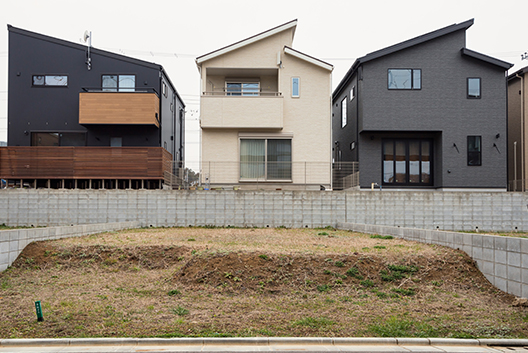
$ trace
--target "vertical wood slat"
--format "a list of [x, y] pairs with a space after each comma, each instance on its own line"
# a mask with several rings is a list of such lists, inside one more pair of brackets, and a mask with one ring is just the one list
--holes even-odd
[[0, 147], [0, 177], [6, 179], [138, 179], [163, 179], [165, 171], [171, 172], [171, 165], [172, 155], [163, 148], [159, 147], [36, 147], [19, 146], [9, 147]]

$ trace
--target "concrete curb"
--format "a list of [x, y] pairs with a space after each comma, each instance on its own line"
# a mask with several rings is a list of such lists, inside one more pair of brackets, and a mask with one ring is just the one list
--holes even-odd
[[427, 346], [510, 346], [515, 347], [528, 346], [528, 339], [461, 339], [439, 338], [381, 338], [369, 337], [335, 338], [313, 337], [274, 337], [270, 338], [262, 337], [251, 337], [247, 338], [131, 338], [68, 338], [46, 339], [0, 339], [0, 347], [15, 346], [21, 347], [72, 346], [153, 346], [161, 345], [182, 346], [267, 346], [285, 345], [328, 346], [372, 345]]

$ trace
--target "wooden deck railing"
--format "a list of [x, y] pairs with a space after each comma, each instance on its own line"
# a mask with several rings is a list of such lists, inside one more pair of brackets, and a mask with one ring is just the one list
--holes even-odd
[[0, 147], [0, 178], [7, 179], [157, 179], [162, 180], [166, 171], [170, 172], [172, 156], [169, 152], [160, 147], [19, 147], [9, 147]]

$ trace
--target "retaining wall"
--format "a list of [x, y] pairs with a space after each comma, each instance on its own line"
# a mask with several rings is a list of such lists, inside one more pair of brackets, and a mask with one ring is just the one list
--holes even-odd
[[81, 225], [54, 227], [5, 230], [0, 231], [0, 272], [4, 270], [13, 263], [18, 256], [27, 245], [33, 241], [50, 240], [91, 234], [130, 228], [135, 228], [139, 227], [139, 222], [135, 221], [125, 222], [98, 224]]
[[446, 246], [464, 251], [475, 260], [479, 269], [493, 285], [504, 291], [519, 297], [528, 298], [528, 239], [524, 238], [507, 237], [472, 233], [462, 233], [432, 230], [415, 229], [400, 227], [347, 223], [338, 223], [337, 228], [366, 233], [397, 236], [404, 239]]
[[361, 191], [349, 192], [315, 191], [181, 191], [155, 190], [64, 190], [42, 189], [0, 189], [0, 224], [4, 223], [10, 226], [48, 226], [137, 221], [143, 226], [200, 226], [277, 227], [281, 226], [297, 228], [334, 226], [339, 222], [345, 222], [427, 229], [462, 230], [507, 231], [515, 230], [528, 232], [528, 193], [492, 192], [390, 191]]

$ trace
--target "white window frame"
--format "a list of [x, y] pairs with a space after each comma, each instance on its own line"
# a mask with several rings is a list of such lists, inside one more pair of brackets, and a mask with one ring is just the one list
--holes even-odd
[[[291, 97], [294, 98], [300, 98], [300, 77], [292, 77], [291, 80]], [[293, 89], [294, 81], [297, 80], [297, 95], [294, 94], [294, 87]]]
[[350, 101], [351, 101], [355, 98], [355, 94], [356, 88], [357, 87], [353, 86], [352, 87], [350, 90]]
[[342, 128], [344, 128], [347, 124], [347, 97], [345, 96], [341, 102], [341, 112]]

